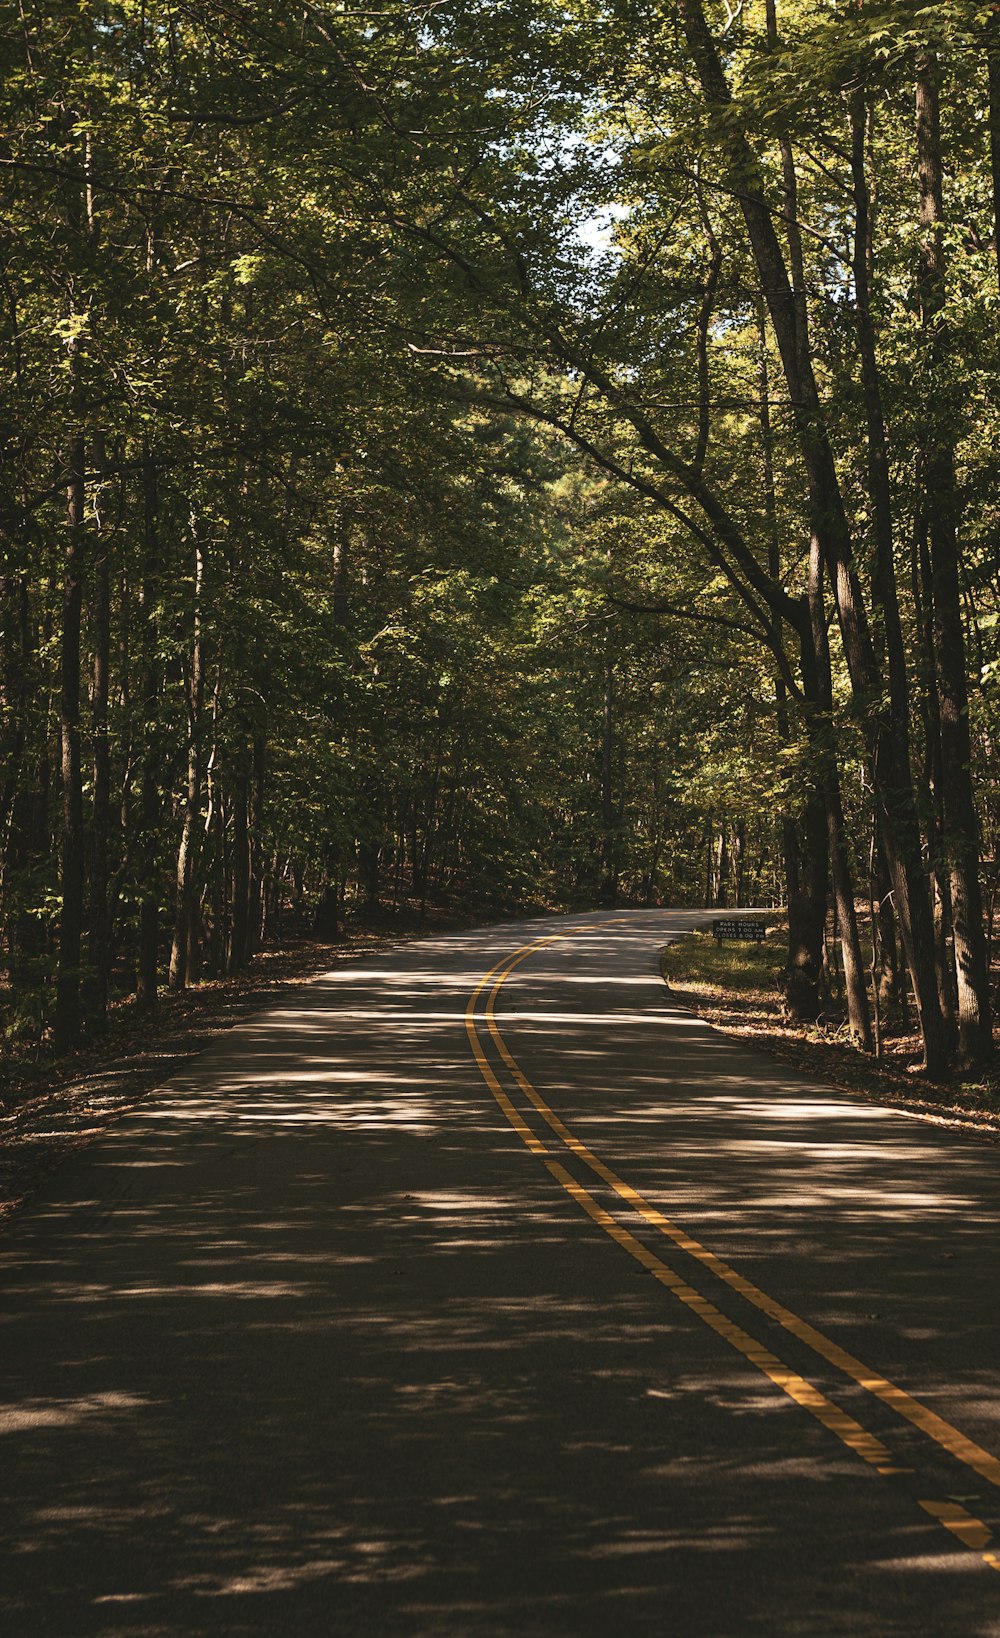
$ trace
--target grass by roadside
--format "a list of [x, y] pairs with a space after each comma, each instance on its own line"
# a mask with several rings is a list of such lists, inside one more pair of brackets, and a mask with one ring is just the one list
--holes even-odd
[[349, 925], [342, 941], [332, 944], [301, 936], [263, 950], [245, 973], [232, 977], [207, 981], [176, 995], [164, 991], [154, 1015], [138, 1013], [132, 1005], [115, 1008], [107, 1035], [57, 1059], [46, 1053], [6, 1052], [0, 1059], [0, 1226], [32, 1195], [51, 1170], [75, 1150], [85, 1146], [219, 1036], [255, 1012], [278, 1001], [288, 987], [316, 975], [436, 932], [469, 924], [453, 916], [432, 914], [425, 923], [387, 920], [378, 925]]
[[718, 946], [709, 932], [688, 933], [664, 949], [661, 956], [661, 972], [672, 994], [709, 1023], [768, 1052], [806, 1074], [936, 1123], [967, 1128], [996, 1141], [1000, 1140], [1000, 1071], [978, 1081], [958, 1080], [943, 1086], [934, 1085], [915, 1072], [919, 1061], [919, 1042], [914, 1034], [890, 1036], [881, 1063], [855, 1048], [838, 1019], [808, 1027], [793, 1024], [785, 1017], [780, 983], [785, 955], [783, 930], [772, 927], [761, 945], [726, 943]]

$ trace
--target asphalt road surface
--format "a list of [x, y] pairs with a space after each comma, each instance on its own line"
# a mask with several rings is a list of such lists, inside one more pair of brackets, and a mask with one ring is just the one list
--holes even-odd
[[671, 1004], [657, 972], [661, 944], [702, 915], [657, 911], [556, 918], [425, 940], [303, 986], [205, 1053], [90, 1149], [68, 1162], [0, 1239], [0, 1630], [5, 1638], [209, 1635], [578, 1635], [710, 1638], [1000, 1634], [999, 1150], [827, 1089], [731, 1042]]

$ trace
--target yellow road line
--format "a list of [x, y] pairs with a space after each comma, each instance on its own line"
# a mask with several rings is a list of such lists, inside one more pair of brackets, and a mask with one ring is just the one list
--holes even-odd
[[524, 1075], [503, 1040], [495, 1018], [495, 999], [508, 976], [537, 946], [521, 948], [502, 969], [494, 968], [486, 983], [498, 973], [484, 1014], [497, 1048], [518, 1086], [563, 1144], [655, 1228], [815, 1352], [892, 1409], [989, 1482], [1000, 1489], [1000, 1461], [900, 1387], [870, 1369], [849, 1352], [752, 1283], [663, 1214], [594, 1155], [560, 1120]]
[[[517, 1085], [559, 1140], [647, 1221], [748, 1300], [958, 1458], [1000, 1486], [1000, 1462], [901, 1389], [870, 1370], [812, 1326], [769, 1297], [691, 1237], [600, 1161], [559, 1119], [523, 1073], [503, 1039], [495, 1018], [496, 999], [509, 974], [539, 948], [595, 928], [588, 925], [535, 940], [492, 968], [475, 987], [466, 1010], [466, 1031], [480, 1072], [506, 1118], [530, 1150], [540, 1156], [553, 1178], [604, 1231], [718, 1334], [866, 1461], [886, 1476], [913, 1471], [896, 1465], [886, 1446], [708, 1301], [630, 1233], [556, 1160], [518, 1112], [492, 1069], [478, 1034], [476, 1008], [480, 996], [493, 980], [484, 1015], [495, 1045]], [[1000, 1571], [1000, 1554], [981, 1551], [993, 1539], [987, 1526], [956, 1503], [921, 1500], [919, 1505], [967, 1546], [979, 1550], [985, 1564]]]
[[[931, 1500], [919, 1500], [919, 1506], [931, 1516], [954, 1534], [967, 1546], [975, 1550], [980, 1550], [988, 1546], [991, 1540], [991, 1533], [987, 1527], [958, 1504], [953, 1502], [939, 1502]], [[995, 1554], [984, 1555], [993, 1567], [997, 1567], [994, 1562]]]
[[[485, 1054], [476, 1028], [475, 1003], [492, 974], [475, 991], [466, 1012], [466, 1027], [472, 1049], [485, 1081], [506, 1117], [528, 1148], [542, 1157], [549, 1172], [593, 1220], [664, 1286], [802, 1407], [807, 1409], [866, 1461], [880, 1468], [890, 1465], [893, 1457], [885, 1445], [713, 1305], [645, 1246], [595, 1200], [549, 1152], [520, 1115], [500, 1084]], [[550, 938], [538, 941], [532, 949], [555, 940]]]
[[601, 1228], [712, 1329], [761, 1371], [796, 1403], [809, 1411], [850, 1448], [872, 1465], [880, 1467], [892, 1461], [890, 1452], [879, 1440], [828, 1399], [812, 1384], [786, 1366], [782, 1361], [726, 1316], [644, 1246], [591, 1196], [558, 1161], [546, 1159], [547, 1168], [566, 1191]]

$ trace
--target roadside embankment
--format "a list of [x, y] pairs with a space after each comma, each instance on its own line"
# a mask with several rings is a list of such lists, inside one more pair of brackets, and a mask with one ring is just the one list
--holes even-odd
[[1000, 1137], [1000, 1069], [979, 1080], [959, 1079], [936, 1087], [919, 1075], [919, 1041], [897, 1018], [893, 1032], [887, 1033], [881, 1062], [859, 1050], [849, 1037], [837, 1002], [835, 973], [829, 1012], [814, 1025], [799, 1025], [789, 1020], [783, 1003], [782, 978], [785, 957], [784, 928], [771, 926], [761, 944], [717, 943], [709, 931], [686, 934], [662, 950], [660, 970], [673, 996], [724, 1033], [747, 1040], [805, 1073], [928, 1121], [977, 1130], [996, 1142]]

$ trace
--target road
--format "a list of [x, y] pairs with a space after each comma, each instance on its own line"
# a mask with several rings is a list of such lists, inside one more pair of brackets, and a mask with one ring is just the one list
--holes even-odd
[[703, 916], [657, 910], [543, 920], [429, 939], [291, 990], [282, 1005], [238, 1027], [59, 1172], [0, 1239], [0, 1632], [7, 1638], [212, 1635], [580, 1635], [709, 1638], [1000, 1634], [1000, 1364], [996, 1259], [1000, 1156], [996, 1148], [832, 1091], [726, 1039], [672, 1004], [657, 974], [661, 944]]

